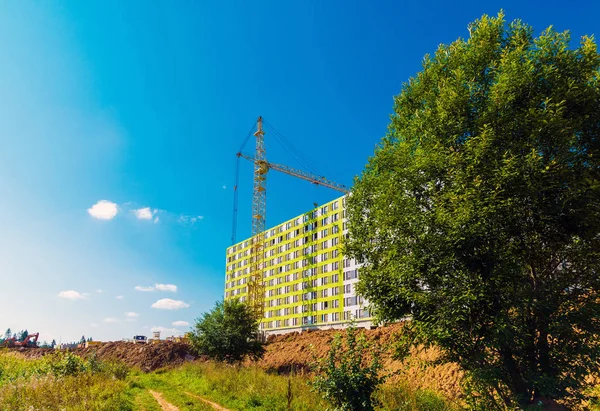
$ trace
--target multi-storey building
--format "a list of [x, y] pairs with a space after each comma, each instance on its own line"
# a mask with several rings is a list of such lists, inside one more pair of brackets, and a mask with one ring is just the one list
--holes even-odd
[[[268, 335], [311, 328], [339, 328], [353, 319], [359, 326], [371, 327], [370, 316], [361, 297], [356, 295], [355, 286], [359, 276], [359, 268], [354, 260], [345, 257], [342, 253], [342, 244], [347, 235], [347, 224], [345, 206], [345, 197], [341, 197], [265, 231], [261, 271], [265, 290], [265, 316], [260, 326]], [[228, 248], [226, 252], [226, 270], [225, 299], [236, 298], [246, 302], [248, 295], [248, 285], [253, 260], [251, 239], [247, 239]]]

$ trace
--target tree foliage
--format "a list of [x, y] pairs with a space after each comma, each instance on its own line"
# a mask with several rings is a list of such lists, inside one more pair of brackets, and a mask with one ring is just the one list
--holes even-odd
[[211, 311], [203, 314], [196, 322], [193, 332], [189, 335], [193, 348], [201, 355], [206, 355], [220, 361], [224, 360], [229, 362], [240, 361], [247, 356], [255, 358], [261, 357], [264, 351], [263, 345], [259, 338], [258, 323], [250, 307], [236, 299], [217, 302]]
[[547, 29], [535, 39], [532, 28], [517, 20], [507, 25], [501, 12], [497, 18], [483, 17], [469, 26], [470, 37], [440, 46], [434, 55], [425, 57], [422, 71], [408, 81], [397, 96], [388, 132], [356, 182], [348, 202], [350, 229], [347, 253], [365, 263], [358, 290], [371, 302], [376, 315], [382, 320], [395, 320], [410, 315], [413, 334], [444, 349], [449, 360], [456, 361], [480, 381], [488, 381], [496, 395], [509, 404], [515, 397], [520, 405], [537, 401], [540, 397], [563, 398], [578, 392], [587, 373], [598, 369], [600, 320], [600, 75], [600, 60], [594, 38], [583, 37], [577, 48], [570, 47], [570, 34]]

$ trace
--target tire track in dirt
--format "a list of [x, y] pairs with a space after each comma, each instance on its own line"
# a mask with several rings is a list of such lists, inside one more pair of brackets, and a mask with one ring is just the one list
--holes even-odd
[[152, 390], [148, 390], [159, 404], [162, 408], [165, 411], [179, 411], [178, 407], [168, 402], [163, 398], [161, 394]]
[[222, 411], [231, 411], [228, 409], [223, 407], [218, 404], [211, 401], [189, 392], [184, 392], [185, 394], [194, 398], [202, 401], [207, 404], [211, 405], [215, 410]]

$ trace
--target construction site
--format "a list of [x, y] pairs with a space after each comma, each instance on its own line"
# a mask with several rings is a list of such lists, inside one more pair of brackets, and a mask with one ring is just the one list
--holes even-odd
[[[271, 163], [267, 160], [263, 120], [260, 116], [256, 123], [254, 156], [247, 155], [239, 151], [237, 156], [254, 164], [254, 180], [252, 204], [252, 236], [244, 240], [235, 242], [238, 203], [239, 165], [236, 177], [233, 231], [232, 239], [235, 243], [226, 250], [225, 299], [237, 298], [251, 306], [261, 320], [260, 327], [268, 335], [312, 329], [341, 328], [351, 320], [361, 327], [370, 328], [372, 324], [366, 301], [356, 294], [355, 287], [360, 275], [360, 269], [356, 261], [343, 255], [343, 243], [348, 234], [346, 208], [347, 187], [311, 173], [284, 165]], [[270, 228], [266, 228], [267, 176], [270, 169], [339, 192], [344, 195]]]

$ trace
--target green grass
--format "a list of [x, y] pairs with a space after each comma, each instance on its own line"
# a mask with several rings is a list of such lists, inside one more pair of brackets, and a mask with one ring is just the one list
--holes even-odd
[[6, 352], [0, 352], [0, 410], [28, 410], [33, 409], [56, 410], [65, 409], [77, 411], [82, 410], [106, 410], [125, 411], [134, 409], [132, 404], [126, 392], [127, 388], [126, 376], [122, 367], [108, 363], [102, 364], [94, 360], [86, 362], [77, 357], [68, 355], [56, 355], [37, 360], [26, 360]]
[[[288, 410], [288, 377], [269, 374], [260, 369], [252, 367], [234, 367], [218, 363], [207, 362], [190, 364], [170, 370], [160, 370], [154, 373], [139, 376], [139, 382], [146, 387], [161, 392], [167, 400], [181, 407], [185, 406], [178, 401], [177, 394], [187, 392], [197, 395], [217, 403], [227, 408], [239, 410]], [[326, 409], [325, 405], [317, 394], [311, 392], [304, 378], [300, 376], [290, 377], [291, 387], [291, 409], [301, 411]], [[188, 396], [184, 400], [179, 396], [180, 401], [188, 402], [193, 401], [195, 406], [206, 406], [200, 401]], [[208, 408], [182, 408], [185, 409], [212, 409]]]

